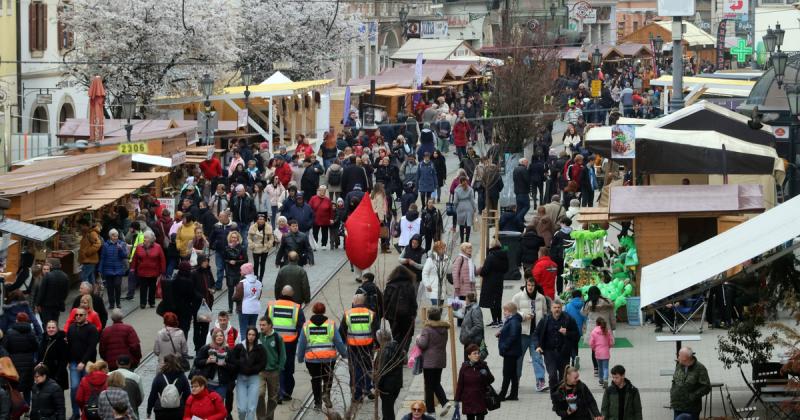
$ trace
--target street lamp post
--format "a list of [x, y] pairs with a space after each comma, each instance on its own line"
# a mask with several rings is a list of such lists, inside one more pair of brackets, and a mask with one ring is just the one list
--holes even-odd
[[672, 54], [673, 64], [672, 62], [673, 72], [672, 76], [673, 82], [672, 95], [670, 103], [670, 113], [683, 108], [684, 104], [683, 93], [683, 72], [684, 70], [682, 37], [683, 29], [682, 16], [674, 16], [672, 24], [672, 35], [673, 45]]
[[598, 47], [597, 46], [592, 54], [591, 59], [592, 68], [595, 72], [595, 78], [599, 77], [600, 69], [602, 62], [603, 57]]
[[245, 105], [246, 107], [251, 93], [249, 90], [249, 85], [251, 84], [253, 75], [251, 70], [249, 66], [245, 66], [241, 72], [241, 80], [243, 85], [245, 85], [244, 95], [245, 97]]
[[200, 80], [200, 84], [201, 90], [205, 98], [204, 104], [205, 110], [205, 124], [204, 141], [205, 145], [210, 144], [209, 133], [210, 118], [211, 106], [210, 97], [213, 92], [214, 81], [209, 74], [204, 74], [203, 78]]
[[136, 103], [136, 99], [132, 96], [127, 94], [122, 97], [121, 101], [122, 107], [122, 116], [126, 121], [125, 129], [126, 133], [127, 141], [131, 143], [131, 139], [132, 127], [131, 120], [134, 115], [135, 111]]
[[[658, 64], [662, 54], [664, 41], [662, 37], [659, 35], [653, 39], [653, 47], [655, 51], [654, 52], [656, 59], [656, 63]], [[658, 69], [655, 69], [656, 75], [658, 75]]]

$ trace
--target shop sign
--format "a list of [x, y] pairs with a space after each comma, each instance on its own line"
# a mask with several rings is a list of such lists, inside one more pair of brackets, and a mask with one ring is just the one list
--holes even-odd
[[148, 146], [146, 142], [135, 142], [133, 143], [123, 143], [118, 145], [118, 152], [121, 154], [135, 154], [133, 153], [148, 154]]
[[52, 104], [52, 94], [37, 94], [36, 99], [36, 104], [39, 105], [47, 105]]
[[186, 163], [187, 158], [187, 154], [186, 151], [182, 151], [173, 155], [172, 158], [171, 166], [174, 167], [184, 163]]
[[591, 8], [593, 9], [589, 9], [581, 21], [585, 24], [596, 24], [597, 22], [597, 9]]
[[165, 209], [169, 210], [171, 215], [175, 216], [176, 199], [172, 198], [167, 198], [159, 197], [158, 199], [160, 203], [164, 206]]
[[418, 21], [408, 21], [406, 24], [406, 37], [409, 38], [420, 38], [420, 22]]
[[444, 20], [437, 20], [435, 21], [422, 21], [420, 25], [420, 32], [421, 38], [426, 39], [437, 39], [446, 38], [448, 35], [448, 22]]
[[631, 125], [612, 125], [611, 152], [612, 159], [626, 159], [635, 158], [635, 126]]
[[775, 138], [782, 139], [788, 139], [789, 137], [789, 127], [781, 126], [775, 126], [777, 127], [773, 127], [773, 133], [775, 137]]
[[737, 46], [730, 49], [730, 54], [737, 62], [742, 63], [746, 62], [748, 57], [752, 56], [753, 48], [747, 45], [747, 41], [743, 39], [738, 39]]
[[599, 80], [596, 79], [591, 81], [591, 95], [596, 98], [601, 96], [602, 82], [603, 81]]
[[724, 18], [734, 18], [738, 15], [747, 15], [749, 10], [749, 0], [723, 0], [723, 8], [722, 10]]
[[243, 127], [247, 126], [248, 116], [248, 110], [246, 109], [242, 109], [237, 112], [237, 127]]

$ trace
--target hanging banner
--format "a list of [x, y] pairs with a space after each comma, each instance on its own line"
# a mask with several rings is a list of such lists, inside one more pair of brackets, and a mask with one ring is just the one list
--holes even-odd
[[630, 159], [635, 158], [635, 126], [631, 125], [612, 125], [611, 152], [611, 159]]
[[237, 112], [237, 127], [243, 127], [247, 126], [248, 116], [248, 110], [246, 109], [242, 109]]
[[344, 97], [343, 115], [342, 120], [342, 125], [347, 125], [349, 121], [349, 116], [351, 104], [351, 95], [350, 86], [346, 86]]
[[724, 69], [726, 40], [727, 25], [728, 19], [723, 19], [718, 26], [718, 30], [716, 44], [716, 66], [717, 70]]
[[[423, 82], [423, 53], [419, 52], [416, 58], [415, 67], [415, 74], [414, 85], [415, 89], [421, 90]], [[413, 106], [416, 110], [417, 105], [422, 99], [421, 93], [415, 93], [413, 97]]]

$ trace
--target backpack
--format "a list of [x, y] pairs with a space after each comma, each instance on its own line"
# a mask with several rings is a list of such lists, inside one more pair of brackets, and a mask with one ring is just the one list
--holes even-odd
[[4, 382], [3, 388], [9, 396], [9, 398], [11, 405], [9, 412], [11, 420], [17, 420], [21, 418], [24, 414], [28, 412], [29, 406], [20, 392], [9, 384]]
[[166, 376], [162, 374], [166, 384], [162, 391], [159, 395], [159, 400], [161, 408], [169, 409], [170, 408], [179, 408], [181, 404], [181, 395], [175, 383], [177, 380], [177, 378], [171, 382], [169, 382]]
[[131, 407], [135, 410], [142, 404], [143, 400], [139, 386], [133, 379], [127, 378], [125, 380], [125, 386], [124, 388], [128, 396]]
[[96, 392], [95, 388], [90, 384], [90, 395], [85, 406], [85, 415], [88, 420], [103, 420], [100, 414], [99, 405], [99, 396], [101, 391]]
[[342, 172], [344, 171], [341, 169], [337, 170], [333, 170], [329, 171], [328, 175], [327, 180], [328, 185], [333, 186], [340, 186], [341, 184]]

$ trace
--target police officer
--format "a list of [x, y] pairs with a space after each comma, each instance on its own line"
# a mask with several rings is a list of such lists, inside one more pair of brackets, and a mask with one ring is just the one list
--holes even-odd
[[266, 314], [272, 321], [274, 330], [280, 335], [283, 341], [285, 349], [287, 361], [280, 372], [280, 381], [279, 404], [283, 401], [291, 401], [295, 382], [293, 375], [295, 370], [294, 361], [296, 353], [297, 341], [299, 335], [305, 322], [305, 318], [302, 310], [299, 304], [293, 302], [294, 292], [293, 288], [287, 285], [282, 288], [280, 295], [277, 300], [274, 300], [268, 303]]
[[372, 390], [372, 355], [375, 332], [372, 327], [375, 314], [366, 307], [366, 294], [355, 294], [352, 301], [352, 308], [346, 311], [341, 322], [339, 331], [341, 336], [346, 338], [349, 353], [351, 386], [354, 390], [352, 397], [353, 402], [359, 402], [365, 393], [370, 399], [375, 399]]
[[303, 330], [298, 339], [297, 354], [298, 363], [305, 363], [311, 377], [312, 388], [315, 409], [321, 410], [323, 400], [327, 408], [331, 408], [330, 392], [333, 376], [333, 369], [338, 355], [347, 358], [347, 351], [334, 321], [325, 316], [326, 307], [323, 303], [317, 302], [312, 307], [313, 316], [303, 325]]

